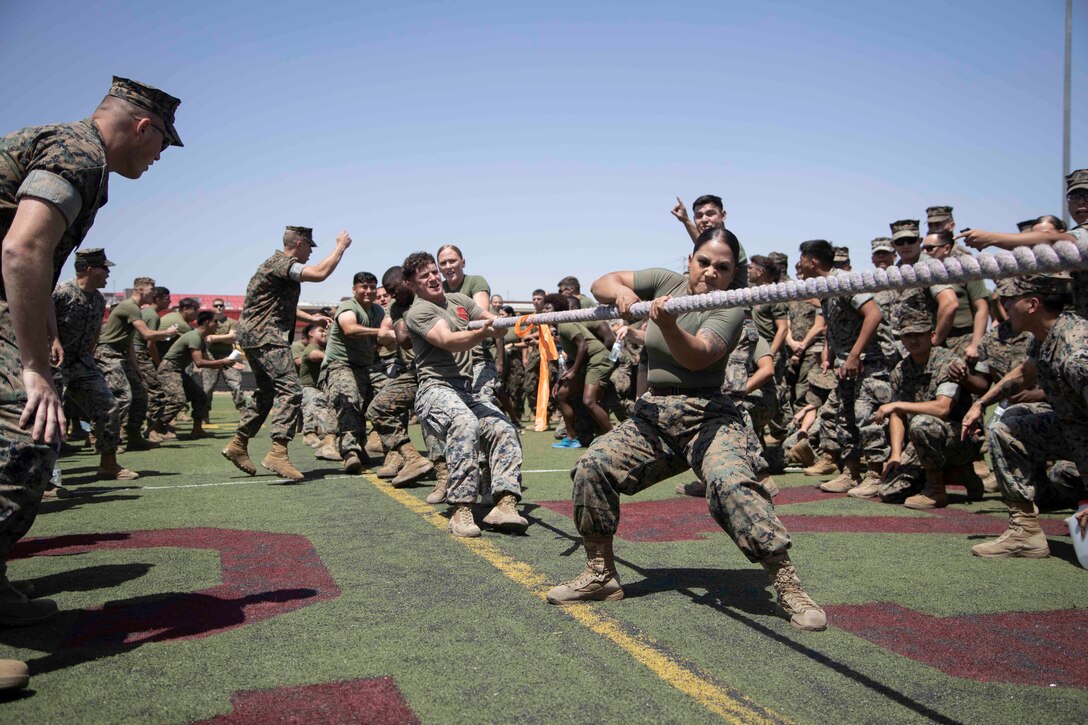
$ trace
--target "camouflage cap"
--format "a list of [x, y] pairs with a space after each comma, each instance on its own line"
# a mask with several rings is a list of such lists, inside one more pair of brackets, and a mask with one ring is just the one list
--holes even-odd
[[767, 256], [773, 263], [781, 267], [788, 267], [788, 256], [784, 253], [775, 251], [771, 251]]
[[871, 250], [873, 253], [878, 252], [895, 252], [894, 247], [892, 243], [892, 239], [888, 237], [878, 237], [871, 240]]
[[1071, 288], [1071, 279], [1067, 273], [1051, 275], [1032, 275], [1010, 278], [998, 281], [997, 286], [997, 292], [1000, 297], [1016, 297], [1024, 295], [1049, 295], [1069, 293]]
[[151, 86], [125, 78], [114, 76], [111, 87], [107, 95], [116, 97], [138, 106], [155, 114], [163, 120], [167, 134], [167, 139], [171, 144], [182, 148], [183, 144], [174, 126], [175, 112], [181, 100]]
[[850, 263], [850, 255], [848, 247], [842, 246], [833, 247], [834, 251], [834, 263]]
[[317, 246], [313, 239], [313, 229], [308, 227], [296, 226], [290, 226], [286, 226], [286, 231], [292, 232], [308, 241], [313, 248]]
[[946, 222], [952, 219], [952, 215], [953, 207], [949, 206], [933, 206], [926, 209], [927, 221], [928, 224], [938, 224]]
[[104, 248], [91, 248], [75, 251], [75, 263], [79, 265], [85, 265], [89, 267], [111, 267], [116, 265], [113, 262], [107, 259]]
[[934, 329], [933, 321], [928, 311], [907, 305], [900, 305], [895, 314], [895, 335], [900, 336], [913, 333], [928, 333]]
[[1038, 222], [1038, 217], [1033, 219], [1025, 220], [1017, 223], [1018, 232], [1022, 233], [1030, 231], [1033, 226]]
[[896, 221], [890, 224], [893, 240], [910, 237], [917, 238], [920, 236], [919, 227], [919, 220], [904, 219]]
[[1077, 189], [1088, 189], [1088, 169], [1081, 169], [1071, 172], [1066, 178], [1066, 192], [1068, 193]]

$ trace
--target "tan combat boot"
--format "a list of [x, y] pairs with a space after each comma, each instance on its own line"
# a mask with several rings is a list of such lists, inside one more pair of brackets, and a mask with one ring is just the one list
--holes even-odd
[[370, 430], [364, 449], [367, 455], [376, 458], [384, 455], [384, 447], [376, 431]]
[[314, 432], [309, 432], [304, 434], [303, 441], [306, 445], [312, 448], [318, 448], [322, 442], [320, 437]]
[[322, 460], [337, 461], [341, 461], [342, 457], [339, 453], [334, 436], [330, 434], [319, 441], [319, 446], [315, 452], [315, 458]]
[[844, 493], [860, 485], [862, 478], [860, 472], [860, 460], [856, 458], [850, 458], [843, 461], [843, 470], [839, 476], [823, 483], [818, 488], [823, 491], [834, 493]]
[[27, 687], [29, 683], [29, 671], [27, 666], [24, 662], [17, 660], [10, 660], [4, 659], [0, 661], [0, 691], [8, 690], [21, 689]]
[[391, 479], [397, 476], [404, 464], [404, 457], [396, 450], [390, 450], [386, 455], [382, 466], [374, 472], [378, 478], [385, 479]]
[[826, 629], [826, 614], [809, 596], [803, 589], [796, 573], [795, 568], [787, 553], [760, 562], [770, 576], [775, 589], [777, 602], [790, 616], [791, 625], [798, 629], [808, 631], [821, 631]]
[[904, 502], [905, 507], [918, 510], [923, 510], [946, 507], [948, 503], [948, 498], [945, 487], [943, 471], [929, 468], [926, 472], [926, 485], [922, 492], [907, 498]]
[[296, 468], [290, 460], [288, 455], [287, 440], [274, 440], [271, 449], [262, 461], [262, 467], [282, 477], [296, 482], [302, 480], [306, 477]]
[[449, 473], [446, 461], [441, 460], [434, 462], [434, 467], [436, 474], [436, 483], [434, 488], [430, 494], [425, 499], [427, 503], [432, 504], [444, 503], [448, 486], [448, 479]]
[[972, 546], [972, 554], [984, 558], [1047, 558], [1050, 554], [1047, 539], [1039, 524], [1033, 502], [1005, 500], [1005, 504], [1009, 508], [1010, 518], [1007, 530], [995, 540]]
[[814, 464], [804, 469], [804, 474], [810, 476], [821, 476], [834, 474], [839, 472], [837, 455], [831, 452], [825, 451], [821, 451], [818, 458]]
[[391, 484], [395, 487], [403, 487], [419, 480], [434, 470], [434, 464], [429, 460], [421, 455], [410, 442], [403, 444], [398, 450], [404, 461], [404, 465], [396, 476], [392, 479]]
[[470, 505], [464, 504], [455, 504], [448, 525], [448, 531], [455, 536], [468, 538], [481, 536], [481, 531], [475, 523]]
[[875, 464], [869, 466], [869, 468], [865, 476], [862, 480], [861, 484], [847, 492], [848, 496], [867, 499], [876, 497], [878, 495], [882, 479], [880, 472], [875, 469]]
[[587, 558], [586, 569], [576, 578], [552, 588], [546, 595], [549, 603], [559, 605], [571, 604], [584, 601], [615, 601], [623, 598], [624, 594], [620, 584], [615, 566], [613, 550], [613, 537], [609, 536], [592, 537], [587, 535], [583, 540]]
[[345, 473], [352, 475], [361, 473], [363, 466], [360, 456], [356, 452], [352, 451], [343, 456], [343, 466]]
[[793, 446], [789, 450], [786, 455], [786, 461], [788, 464], [805, 467], [814, 466], [817, 460], [816, 455], [807, 438], [802, 438]]
[[133, 480], [139, 478], [139, 474], [134, 471], [121, 467], [116, 459], [116, 453], [102, 453], [100, 460], [100, 464], [97, 473], [97, 478], [101, 480]]
[[775, 481], [768, 472], [764, 472], [756, 475], [756, 481], [763, 489], [769, 497], [773, 498], [779, 494], [780, 490]]
[[482, 521], [497, 530], [509, 533], [523, 533], [528, 525], [528, 521], [518, 513], [516, 506], [518, 499], [514, 494], [507, 492], [500, 492], [494, 506]]
[[256, 475], [257, 471], [248, 454], [248, 439], [237, 432], [234, 438], [221, 452], [223, 456], [229, 460], [240, 470], [249, 475]]

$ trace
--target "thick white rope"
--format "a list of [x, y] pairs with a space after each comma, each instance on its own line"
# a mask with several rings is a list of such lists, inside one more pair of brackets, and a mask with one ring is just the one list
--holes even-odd
[[[977, 255], [952, 255], [940, 261], [931, 258], [913, 265], [893, 266], [888, 268], [844, 273], [822, 277], [675, 298], [666, 303], [665, 310], [678, 313], [831, 297], [944, 284], [955, 284], [984, 279], [997, 279], [1043, 273], [1088, 269], [1088, 241], [1079, 239], [1075, 242], [1063, 241]], [[620, 315], [612, 304], [591, 308], [529, 315], [527, 323], [542, 324], [618, 319]], [[636, 318], [648, 316], [652, 302], [644, 301], [631, 306], [631, 315]], [[512, 327], [519, 318], [496, 318], [494, 328]], [[484, 323], [475, 320], [468, 327], [479, 328]]]

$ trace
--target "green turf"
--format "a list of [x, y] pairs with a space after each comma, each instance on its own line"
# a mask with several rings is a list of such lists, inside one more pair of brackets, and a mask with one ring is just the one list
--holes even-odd
[[[217, 395], [211, 440], [173, 443], [155, 452], [124, 454], [121, 461], [145, 475], [130, 484], [91, 482], [95, 458], [86, 452], [64, 458], [65, 480], [76, 496], [45, 505], [31, 537], [202, 527], [295, 534], [308, 537], [342, 593], [338, 598], [197, 640], [61, 649], [78, 610], [200, 590], [219, 584], [218, 557], [211, 551], [183, 549], [95, 550], [72, 556], [39, 556], [11, 562], [10, 578], [34, 580], [66, 612], [55, 625], [0, 631], [0, 657], [24, 657], [35, 669], [32, 694], [0, 704], [3, 722], [188, 722], [230, 712], [232, 692], [390, 675], [423, 722], [716, 722], [702, 705], [668, 685], [624, 651], [504, 576], [490, 564], [361, 477], [348, 478], [296, 442], [291, 455], [303, 470], [323, 475], [298, 486], [277, 485], [271, 476], [245, 477], [219, 456], [236, 420], [227, 398]], [[944, 674], [833, 626], [825, 633], [797, 633], [774, 607], [763, 573], [722, 533], [709, 529], [699, 540], [643, 543], [616, 541], [627, 600], [596, 606], [717, 684], [740, 692], [783, 717], [802, 722], [920, 722], [943, 718], [965, 722], [1084, 722], [1088, 700], [1083, 689], [979, 682]], [[796, 534], [792, 551], [807, 588], [817, 601], [828, 605], [892, 602], [935, 616], [1088, 607], [1088, 573], [1057, 557], [1042, 561], [982, 561], [968, 555], [973, 540], [960, 534]], [[533, 503], [570, 498], [569, 469], [580, 452], [551, 449], [551, 434], [526, 432], [523, 436], [526, 470], [555, 470], [526, 474], [526, 508], [533, 523], [526, 536], [483, 535], [506, 553], [557, 583], [580, 571], [583, 560], [571, 519]], [[783, 514], [918, 516], [901, 508], [838, 498], [780, 507]], [[671, 500], [679, 476], [624, 501]], [[1001, 505], [992, 499], [959, 508], [1001, 516]], [[813, 480], [795, 474], [777, 479], [781, 487], [810, 486]], [[263, 437], [251, 446], [255, 461], [269, 448]], [[429, 487], [407, 489], [421, 500]]]

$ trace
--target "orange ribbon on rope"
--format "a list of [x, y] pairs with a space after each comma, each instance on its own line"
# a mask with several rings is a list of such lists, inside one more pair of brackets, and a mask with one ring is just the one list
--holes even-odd
[[549, 362], [558, 360], [558, 352], [549, 325], [540, 326], [530, 323], [524, 329], [522, 325], [533, 315], [524, 315], [518, 319], [514, 326], [514, 332], [521, 339], [531, 334], [535, 330], [539, 331], [538, 341], [540, 356], [536, 411], [534, 427], [534, 431], [540, 432], [548, 429], [547, 413], [551, 388], [549, 377]]

